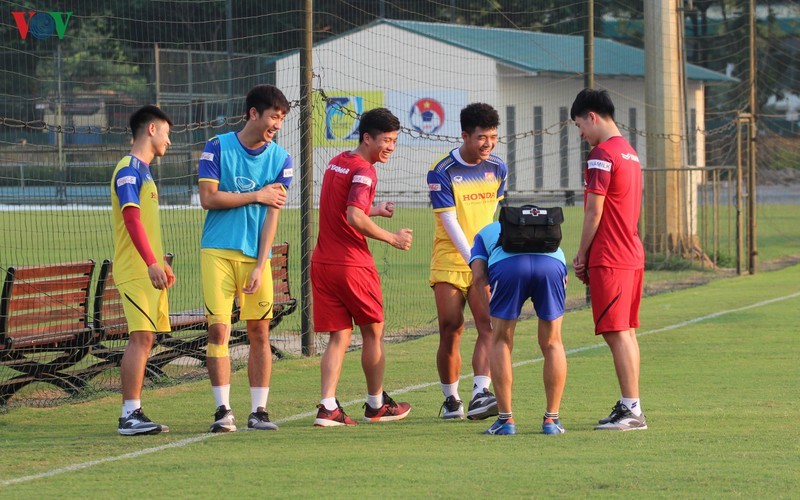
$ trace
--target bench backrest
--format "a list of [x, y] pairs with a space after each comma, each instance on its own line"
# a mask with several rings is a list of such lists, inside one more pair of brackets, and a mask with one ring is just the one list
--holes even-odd
[[272, 245], [272, 255], [270, 263], [272, 271], [273, 286], [274, 292], [273, 303], [277, 305], [289, 303], [293, 301], [292, 297], [290, 293], [289, 282], [288, 262], [289, 246], [288, 241]]
[[0, 349], [13, 349], [29, 347], [54, 347], [63, 342], [72, 341], [91, 333], [92, 328], [88, 321], [89, 290], [95, 263], [91, 261], [47, 265], [12, 267], [7, 270], [0, 301]]

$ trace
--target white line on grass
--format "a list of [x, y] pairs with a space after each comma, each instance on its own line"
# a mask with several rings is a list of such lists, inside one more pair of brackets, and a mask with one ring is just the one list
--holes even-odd
[[[57, 475], [68, 472], [80, 470], [103, 464], [127, 459], [131, 459], [165, 450], [187, 446], [220, 435], [218, 434], [208, 433], [158, 446], [116, 456], [76, 464], [42, 473], [0, 481], [0, 487], [3, 487]], [[800, 291], [789, 295], [763, 301], [737, 308], [716, 312], [679, 323], [638, 333], [637, 336], [641, 336], [673, 330], [714, 318], [763, 306], [797, 297], [800, 297]], [[438, 381], [409, 386], [392, 391], [393, 394], [401, 394], [440, 385]], [[277, 424], [313, 417], [317, 413], [312, 411], [295, 415], [275, 421]], [[565, 354], [569, 355], [606, 346], [605, 342], [567, 350]], [[515, 367], [541, 361], [544, 359], [540, 357], [515, 363]], [[344, 403], [342, 406], [348, 406], [360, 403], [364, 400], [360, 399]], [[467, 379], [473, 375], [461, 375], [460, 379]]]

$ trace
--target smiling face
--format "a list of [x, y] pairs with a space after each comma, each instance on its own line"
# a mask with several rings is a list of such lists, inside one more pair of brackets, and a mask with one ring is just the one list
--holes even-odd
[[364, 133], [362, 142], [359, 146], [359, 149], [363, 149], [365, 159], [371, 163], [387, 163], [396, 146], [397, 140], [397, 131], [392, 131], [388, 132], [383, 132], [378, 134], [374, 137], [368, 133]]
[[255, 107], [249, 109], [249, 123], [251, 123], [258, 135], [264, 142], [269, 143], [273, 141], [275, 136], [282, 126], [286, 115], [284, 111], [274, 108], [267, 108], [259, 115]]
[[465, 162], [472, 163], [487, 160], [497, 144], [498, 140], [498, 135], [497, 128], [486, 128], [477, 127], [470, 133], [462, 130], [462, 138], [464, 142], [460, 149], [461, 155]]
[[155, 157], [162, 157], [166, 155], [167, 150], [171, 143], [169, 136], [170, 130], [170, 124], [161, 120], [155, 120], [149, 125], [150, 129], [151, 145]]

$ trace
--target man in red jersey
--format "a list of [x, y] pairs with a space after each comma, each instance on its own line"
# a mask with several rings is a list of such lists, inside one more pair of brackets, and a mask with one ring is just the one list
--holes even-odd
[[646, 418], [641, 409], [639, 391], [640, 353], [635, 330], [639, 325], [639, 313], [644, 271], [644, 250], [637, 231], [642, 197], [642, 177], [638, 154], [621, 135], [614, 119], [614, 106], [606, 90], [583, 89], [577, 96], [571, 107], [571, 116], [579, 130], [582, 138], [593, 148], [589, 155], [585, 176], [584, 199], [584, 219], [579, 248], [573, 262], [576, 277], [589, 286], [595, 325], [595, 334], [603, 336], [612, 353], [621, 392], [621, 397], [608, 417], [601, 419], [595, 430], [647, 430]]
[[339, 154], [330, 161], [322, 182], [319, 213], [320, 223], [317, 245], [312, 255], [311, 274], [314, 324], [316, 332], [329, 332], [329, 340], [321, 361], [321, 399], [314, 425], [324, 427], [356, 424], [343, 410], [335, 395], [346, 351], [350, 344], [354, 321], [359, 326], [363, 340], [361, 361], [367, 384], [367, 394], [364, 420], [371, 422], [399, 420], [407, 416], [411, 408], [408, 403], [394, 401], [383, 389], [385, 362], [383, 343], [384, 314], [380, 280], [366, 238], [383, 241], [401, 250], [408, 250], [412, 242], [412, 229], [402, 229], [394, 233], [385, 230], [372, 221], [372, 216], [393, 217], [394, 203], [382, 202], [373, 206], [377, 183], [376, 162], [386, 163], [394, 150], [400, 125], [399, 120], [386, 108], [378, 108], [363, 113], [359, 123], [359, 143], [356, 149]]

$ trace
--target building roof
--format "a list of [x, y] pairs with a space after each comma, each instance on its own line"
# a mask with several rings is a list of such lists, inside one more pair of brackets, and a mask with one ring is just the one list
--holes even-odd
[[[454, 24], [380, 19], [322, 42], [323, 44], [381, 24], [386, 24], [425, 37], [466, 50], [484, 55], [504, 64], [526, 72], [539, 73], [583, 74], [583, 36], [565, 35], [510, 29], [481, 27]], [[595, 38], [595, 74], [603, 76], [643, 78], [645, 73], [645, 54], [644, 50], [604, 38]], [[687, 78], [694, 80], [722, 83], [733, 83], [739, 80], [693, 64], [687, 64]], [[270, 62], [287, 57], [295, 52], [274, 58]]]
[[[584, 65], [584, 40], [582, 36], [556, 34], [509, 29], [480, 27], [450, 24], [381, 19], [374, 24], [385, 23], [401, 29], [492, 58], [509, 66], [531, 72], [564, 73], [582, 74]], [[595, 38], [595, 75], [616, 77], [645, 77], [645, 54], [644, 50], [604, 38]], [[687, 63], [687, 78], [694, 80], [733, 83], [739, 81], [721, 73]]]

